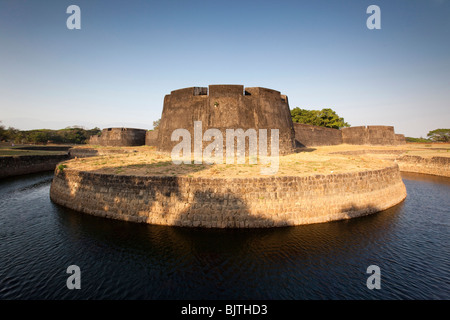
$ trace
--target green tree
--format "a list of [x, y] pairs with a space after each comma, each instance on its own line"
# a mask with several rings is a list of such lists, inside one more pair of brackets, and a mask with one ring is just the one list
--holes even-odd
[[293, 122], [325, 127], [338, 129], [344, 127], [349, 127], [350, 125], [341, 117], [333, 110], [329, 108], [325, 108], [321, 110], [312, 110], [302, 109], [297, 107], [291, 110], [291, 115]]
[[96, 128], [90, 129], [86, 131], [87, 137], [88, 138], [94, 135], [98, 135], [98, 137], [101, 133], [101, 131], [98, 127], [94, 127]]
[[2, 122], [1, 120], [0, 122], [0, 141], [3, 141], [7, 139], [6, 131], [4, 125], [1, 124]]
[[450, 140], [450, 129], [437, 129], [430, 131], [427, 135], [427, 136], [431, 141], [438, 142], [449, 142]]
[[153, 130], [157, 129], [159, 127], [161, 119], [157, 119], [159, 120], [153, 121]]
[[15, 142], [19, 142], [20, 130], [13, 127], [8, 127], [7, 131], [6, 132], [7, 140]]
[[29, 133], [28, 138], [31, 141], [29, 142], [40, 144], [46, 144], [48, 140], [50, 140], [51, 137], [49, 131], [51, 130], [40, 129], [42, 130], [33, 130]]

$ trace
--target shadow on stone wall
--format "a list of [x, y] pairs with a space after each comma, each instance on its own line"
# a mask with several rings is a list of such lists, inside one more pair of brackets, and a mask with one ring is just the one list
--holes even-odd
[[370, 214], [377, 212], [383, 211], [383, 209], [379, 207], [375, 206], [359, 206], [354, 203], [352, 203], [347, 206], [343, 208], [340, 212], [343, 216], [341, 217], [344, 219], [349, 219], [357, 217], [361, 217]]
[[[68, 169], [61, 171], [56, 169], [49, 196], [54, 202], [75, 210], [98, 216], [122, 220], [160, 225], [168, 225], [192, 227], [243, 228], [252, 228], [284, 226], [307, 223], [314, 223], [351, 218], [380, 211], [403, 200], [403, 191], [399, 189], [387, 189], [386, 175], [393, 178], [392, 183], [399, 183], [395, 178], [398, 168], [391, 167], [379, 172], [379, 178], [373, 178], [371, 172], [354, 176], [330, 175], [330, 179], [320, 174], [307, 179], [287, 177], [276, 177], [260, 179], [256, 177], [234, 179], [189, 177], [190, 173], [199, 172], [206, 169], [205, 165], [185, 165], [185, 176], [148, 176], [142, 171], [142, 175], [105, 174], [95, 170], [82, 172], [70, 169], [70, 164]], [[383, 184], [375, 195], [371, 187], [359, 189], [365, 185], [351, 182], [357, 178]], [[173, 166], [171, 160], [153, 164], [160, 167]], [[297, 209], [297, 205], [305, 205], [305, 210]], [[137, 165], [128, 165], [121, 168], [133, 168]], [[352, 183], [350, 193], [348, 183]], [[330, 199], [330, 204], [326, 204], [327, 199]], [[346, 193], [351, 197], [345, 198]], [[335, 181], [342, 181], [336, 185]], [[293, 194], [303, 195], [298, 197]], [[121, 169], [109, 167], [115, 170]], [[358, 202], [352, 203], [353, 199]]]
[[[72, 209], [93, 215], [116, 219], [137, 222], [144, 222], [152, 224], [197, 227], [239, 228], [258, 227], [270, 227], [276, 224], [274, 220], [260, 215], [251, 214], [245, 200], [230, 189], [226, 192], [216, 191], [224, 185], [215, 185], [199, 191], [199, 185], [210, 183], [209, 179], [195, 178], [188, 178], [187, 175], [204, 170], [207, 166], [189, 165], [186, 167], [191, 170], [185, 173], [186, 177], [168, 176], [149, 176], [144, 179], [138, 176], [115, 174], [103, 174], [96, 170], [79, 172], [66, 169], [62, 171], [56, 170], [50, 192], [51, 201]], [[171, 160], [154, 164], [158, 166], [172, 165]], [[198, 189], [191, 193], [191, 185]], [[277, 221], [278, 225], [288, 225], [282, 222]], [[134, 165], [121, 167], [125, 169]], [[92, 190], [92, 185], [98, 186]]]
[[80, 233], [92, 239], [97, 246], [89, 246], [89, 250], [100, 255], [104, 255], [104, 250], [112, 251], [116, 248], [120, 248], [122, 252], [140, 253], [144, 260], [150, 256], [158, 261], [165, 258], [168, 251], [181, 258], [187, 253], [195, 252], [199, 260], [209, 259], [217, 264], [227, 257], [228, 253], [238, 254], [241, 259], [251, 255], [260, 255], [267, 264], [282, 266], [296, 258], [303, 261], [316, 257], [316, 253], [333, 251], [333, 252], [347, 255], [352, 259], [354, 250], [364, 249], [371, 245], [382, 242], [395, 228], [400, 212], [403, 206], [403, 202], [398, 205], [386, 210], [381, 213], [355, 219], [294, 227], [246, 230], [240, 229], [215, 229], [179, 228], [120, 222], [105, 223], [104, 219], [61, 208], [58, 212], [62, 226], [67, 230], [66, 234], [76, 236]]
[[192, 202], [190, 206], [179, 213], [174, 224], [178, 226], [201, 227], [226, 228], [247, 228], [272, 227], [277, 224], [274, 220], [260, 215], [252, 214], [244, 199], [232, 193], [217, 193], [209, 190], [207, 191], [196, 191]]

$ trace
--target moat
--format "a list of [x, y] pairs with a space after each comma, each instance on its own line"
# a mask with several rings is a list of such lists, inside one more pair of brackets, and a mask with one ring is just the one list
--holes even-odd
[[[53, 203], [48, 196], [53, 173], [45, 173], [6, 179], [0, 182], [0, 299], [429, 299], [450, 299], [450, 257], [448, 242], [450, 231], [450, 178], [401, 173], [409, 196], [403, 202], [387, 210], [364, 217], [341, 221], [301, 226], [263, 229], [205, 229], [158, 226], [106, 219], [76, 212]], [[67, 266], [77, 264], [82, 272], [81, 290], [67, 290]], [[381, 290], [370, 290], [366, 287], [367, 267], [374, 264], [381, 268]]]

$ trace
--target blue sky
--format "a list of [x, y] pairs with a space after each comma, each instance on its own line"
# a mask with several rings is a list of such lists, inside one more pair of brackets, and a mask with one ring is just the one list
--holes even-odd
[[[274, 89], [288, 95], [290, 107], [312, 109], [333, 108], [352, 125], [394, 125], [396, 132], [416, 137], [425, 136], [429, 130], [450, 127], [450, 0], [332, 1], [107, 1], [100, 0], [40, 1], [0, 0], [0, 118], [4, 125], [21, 129], [46, 128], [58, 129], [71, 125], [91, 127], [127, 126], [151, 129], [153, 121], [161, 117], [164, 95], [175, 89], [213, 84], [241, 84], [248, 87], [259, 86]], [[366, 27], [367, 7], [373, 3], [381, 8], [381, 30], [370, 30]], [[81, 8], [81, 30], [68, 30], [66, 8], [73, 3]]]

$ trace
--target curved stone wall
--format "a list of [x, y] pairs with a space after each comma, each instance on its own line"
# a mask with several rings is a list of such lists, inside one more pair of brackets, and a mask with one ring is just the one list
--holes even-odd
[[438, 157], [426, 158], [418, 156], [404, 155], [396, 159], [396, 161], [402, 171], [434, 175], [448, 177], [450, 177], [450, 157]]
[[4, 178], [13, 176], [49, 171], [53, 171], [58, 163], [67, 160], [69, 156], [67, 155], [24, 155], [20, 156], [12, 156], [0, 157], [0, 178]]
[[75, 210], [98, 216], [129, 221], [172, 226], [234, 228], [269, 227], [317, 223], [361, 216], [386, 209], [399, 203], [406, 197], [406, 190], [401, 178], [397, 164], [386, 168], [370, 171], [300, 177], [220, 178], [163, 177], [149, 176], [128, 176], [76, 171], [72, 169], [56, 170], [50, 193], [51, 199], [57, 203]]

